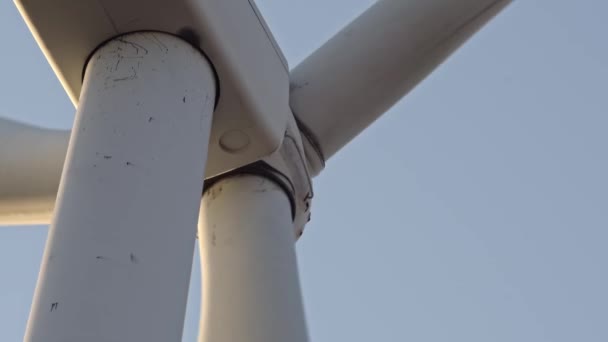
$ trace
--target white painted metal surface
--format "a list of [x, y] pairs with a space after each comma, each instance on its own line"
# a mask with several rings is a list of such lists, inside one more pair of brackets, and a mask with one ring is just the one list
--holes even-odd
[[302, 342], [307, 340], [307, 335], [297, 270], [295, 250], [295, 238], [289, 201], [282, 189], [274, 183], [258, 176], [240, 175], [221, 180], [206, 191], [202, 201], [198, 235], [200, 247], [203, 288], [202, 311], [199, 342], [223, 342], [236, 341], [259, 342]]
[[[303, 141], [312, 175], [317, 175], [324, 166], [324, 160], [329, 158], [382, 114], [423, 79], [481, 26], [508, 4], [511, 0], [417, 0], [413, 1], [381, 0], [349, 25], [293, 70], [290, 77], [291, 84], [290, 103], [295, 114], [307, 129]], [[100, 4], [113, 4], [111, 13], [120, 13], [125, 3], [108, 1], [85, 5], [89, 1], [61, 0], [61, 5], [41, 0], [16, 0], [17, 3], [46, 54], [50, 53], [44, 42], [48, 40], [63, 47], [55, 52], [64, 57], [74, 53], [79, 61], [88, 53], [79, 48], [77, 53], [69, 50], [75, 48], [59, 38], [64, 36], [87, 40], [90, 50], [96, 45], [88, 41], [90, 37], [75, 37], [87, 32], [57, 24], [63, 20], [60, 12], [70, 8], [94, 17], [82, 21], [87, 23], [106, 22], [98, 28], [103, 31], [96, 39], [112, 34], [107, 20], [120, 20], [120, 30], [136, 29], [138, 21], [130, 22], [124, 17], [116, 18], [110, 14], [103, 18], [95, 17]], [[44, 196], [26, 197], [18, 203], [10, 196], [11, 206], [0, 197], [0, 224], [29, 223], [48, 223], [48, 208], [53, 206], [53, 190]], [[211, 137], [210, 156], [222, 154], [236, 164], [243, 154], [233, 152], [250, 143], [251, 134], [241, 134], [238, 130], [214, 130], [227, 112], [238, 113], [223, 106], [220, 100]], [[246, 55], [234, 54], [243, 42], [238, 34], [226, 31], [226, 47], [231, 53], [223, 56], [241, 57]], [[52, 175], [58, 172], [57, 161], [48, 164], [48, 170], [39, 169], [36, 175], [47, 173], [50, 185]], [[257, 72], [265, 76], [267, 68], [254, 68], [248, 63], [240, 71]], [[166, 15], [161, 17], [169, 21], [174, 32], [182, 23]], [[271, 45], [282, 61], [281, 53], [269, 34], [269, 43], [261, 44], [267, 47]], [[231, 0], [215, 4], [225, 10], [236, 4]], [[263, 83], [247, 83], [246, 87], [253, 89], [264, 88]], [[219, 169], [208, 164], [207, 175], [216, 174]], [[168, 11], [183, 11], [182, 5], [169, 6]], [[225, 83], [220, 80], [222, 92], [220, 97], [226, 100]], [[196, 2], [198, 11], [212, 0]], [[256, 10], [256, 16], [265, 31], [269, 32]], [[30, 181], [34, 176], [23, 172], [32, 186], [39, 183]], [[155, 12], [143, 16], [148, 20], [159, 14]], [[144, 15], [127, 6], [134, 16]], [[282, 95], [266, 102], [282, 101]], [[230, 119], [231, 125], [245, 122]], [[25, 153], [21, 160], [32, 162]], [[43, 193], [54, 186], [45, 184]], [[1, 158], [7, 152], [1, 146]], [[286, 82], [278, 76], [277, 84]], [[214, 61], [221, 62], [222, 58], [218, 57]], [[52, 61], [61, 57], [49, 57]], [[70, 21], [81, 17], [73, 16]], [[44, 32], [46, 39], [39, 35]]]
[[39, 224], [48, 224], [51, 218], [69, 138], [69, 131], [44, 129], [0, 118], [0, 225]]
[[192, 259], [215, 91], [212, 69], [200, 52], [181, 40], [170, 35], [145, 33], [128, 35], [109, 42], [93, 55], [86, 71], [83, 89], [62, 177], [55, 216], [46, 246], [25, 340], [33, 342], [179, 341], [181, 337]]
[[[336, 35], [294, 69], [290, 76], [291, 87], [290, 102], [294, 113], [315, 136], [324, 157], [328, 159], [399, 100], [430, 73], [467, 39], [511, 1], [507, 0], [417, 0], [413, 1], [395, 0], [381, 0]], [[307, 145], [307, 154], [312, 155], [311, 145]], [[321, 170], [317, 168], [312, 170], [316, 174]]]
[[289, 79], [287, 63], [255, 5], [254, 0], [129, 0], [14, 0], [16, 4], [42, 50], [73, 102], [77, 105], [82, 83], [82, 72], [88, 57], [99, 44], [113, 37], [130, 32], [148, 30], [164, 32], [180, 35], [205, 52], [212, 63], [219, 79], [219, 96], [210, 139], [207, 175], [211, 176], [252, 162], [271, 153], [280, 146], [286, 126], [286, 115], [289, 111]]

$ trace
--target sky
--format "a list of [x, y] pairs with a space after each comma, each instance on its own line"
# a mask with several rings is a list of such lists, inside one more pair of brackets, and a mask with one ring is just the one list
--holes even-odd
[[[606, 41], [608, 2], [597, 0], [534, 0], [516, 1], [365, 132], [331, 159], [323, 173], [314, 180], [313, 219], [296, 245], [310, 341], [464, 341], [608, 342], [608, 159], [605, 152], [608, 145], [608, 45]], [[9, 0], [0, 2], [0, 76], [0, 115], [49, 127], [70, 128], [73, 118], [74, 108]], [[47, 232], [46, 226], [0, 227], [0, 341], [21, 341], [25, 328]], [[372, 0], [296, 1], [257, 1], [292, 68], [370, 4]], [[195, 259], [183, 342], [196, 340], [200, 289], [200, 270]]]

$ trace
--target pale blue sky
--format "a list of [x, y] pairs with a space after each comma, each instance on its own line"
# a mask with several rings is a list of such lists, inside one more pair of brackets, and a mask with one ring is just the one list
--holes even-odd
[[[329, 162], [324, 173], [316, 179], [313, 218], [297, 247], [311, 341], [465, 341], [604, 342], [608, 340], [608, 164], [606, 155], [608, 120], [608, 2], [597, 0], [532, 0], [515, 2], [400, 103]], [[0, 6], [0, 75], [0, 115], [54, 127], [70, 127], [74, 110], [10, 1], [1, 1]], [[0, 341], [20, 341], [23, 335], [46, 234], [46, 227], [0, 228]], [[257, 1], [292, 66], [374, 1], [366, 0]], [[194, 341], [197, 329], [200, 276], [196, 263], [184, 341]]]

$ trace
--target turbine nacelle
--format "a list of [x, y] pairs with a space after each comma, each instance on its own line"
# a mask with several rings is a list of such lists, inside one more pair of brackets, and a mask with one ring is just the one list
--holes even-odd
[[[252, 0], [61, 0], [57, 1], [37, 0], [15, 0], [16, 4], [41, 48], [75, 106], [78, 105], [84, 71], [88, 58], [101, 44], [110, 39], [130, 32], [145, 31], [157, 31], [177, 35], [203, 51], [215, 69], [219, 89], [210, 141], [206, 177], [213, 176], [255, 161], [278, 149], [286, 129], [289, 110], [288, 64]], [[129, 58], [129, 51], [117, 51], [117, 55]], [[160, 51], [168, 49], [158, 40], [157, 47]], [[133, 44], [133, 51], [143, 47]], [[137, 70], [133, 70], [133, 75], [137, 76]], [[108, 80], [111, 87], [114, 80]]]

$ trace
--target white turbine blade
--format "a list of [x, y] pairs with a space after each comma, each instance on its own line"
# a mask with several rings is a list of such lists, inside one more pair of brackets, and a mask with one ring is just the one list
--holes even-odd
[[428, 75], [468, 38], [502, 9], [512, 1], [505, 0], [381, 0], [343, 29], [293, 70], [290, 76], [290, 103], [296, 117], [316, 140], [315, 150], [322, 153], [321, 158], [329, 158], [380, 116]]
[[66, 131], [44, 129], [0, 118], [0, 225], [37, 224], [48, 224], [51, 220], [54, 205], [67, 148], [70, 132]]

